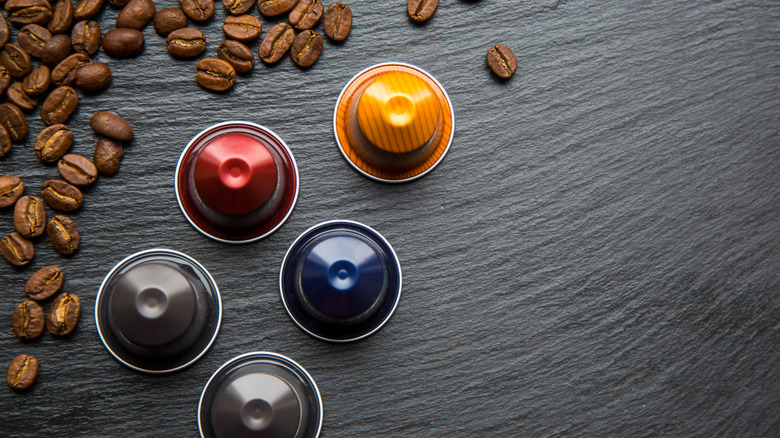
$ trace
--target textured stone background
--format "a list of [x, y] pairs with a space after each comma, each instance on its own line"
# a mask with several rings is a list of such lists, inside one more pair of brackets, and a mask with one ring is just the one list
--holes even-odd
[[[304, 72], [286, 58], [276, 66], [259, 65], [224, 96], [207, 93], [193, 82], [195, 61], [172, 60], [150, 25], [144, 55], [128, 61], [96, 56], [113, 68], [114, 84], [100, 95], [84, 97], [69, 124], [77, 139], [73, 151], [91, 156], [96, 138], [87, 125], [95, 110], [117, 111], [137, 130], [118, 174], [87, 189], [85, 206], [73, 216], [84, 238], [80, 251], [70, 259], [57, 255], [44, 238], [37, 241], [35, 263], [20, 271], [0, 262], [0, 363], [4, 367], [20, 352], [38, 356], [42, 369], [35, 387], [24, 395], [0, 389], [0, 428], [5, 436], [197, 436], [196, 407], [203, 385], [220, 364], [241, 353], [262, 349], [288, 355], [309, 370], [321, 389], [325, 411], [323, 437], [480, 437], [593, 435], [774, 436], [780, 435], [780, 3], [774, 1], [664, 1], [442, 0], [434, 19], [421, 27], [408, 20], [403, 0], [350, 1], [356, 19], [349, 39], [339, 46], [328, 42], [318, 64]], [[94, 324], [94, 299], [101, 280], [114, 264], [131, 253], [153, 247], [174, 248], [195, 257], [211, 271], [221, 290], [225, 308], [221, 333], [209, 353], [189, 369], [164, 377], [138, 374], [116, 362], [101, 345]], [[297, 209], [283, 228], [259, 243], [234, 247], [209, 240], [190, 227], [178, 209], [173, 188], [173, 172], [181, 150], [196, 133], [214, 122], [240, 118], [266, 125], [288, 142], [300, 166], [301, 188]], [[403, 265], [404, 292], [395, 315], [378, 334], [352, 345], [330, 345], [307, 336], [288, 319], [278, 295], [278, 271], [284, 251], [299, 233], [318, 222], [338, 218], [355, 219], [376, 228], [394, 245]], [[341, 88], [359, 70], [385, 60], [412, 63], [429, 71], [445, 86], [456, 110], [456, 136], [448, 155], [434, 173], [404, 186], [379, 184], [357, 174], [340, 155], [332, 135], [332, 110]], [[46, 264], [60, 264], [67, 276], [65, 289], [82, 296], [84, 307], [79, 329], [66, 340], [49, 335], [25, 345], [14, 337], [9, 319], [28, 275]], [[33, 138], [43, 126], [36, 113], [30, 114], [31, 134], [0, 165], [0, 173], [21, 175], [32, 195], [57, 169], [39, 164], [32, 151]], [[491, 44], [501, 42], [515, 50], [520, 67], [513, 79], [502, 83], [489, 74], [483, 57]], [[216, 53], [225, 11], [219, 6], [214, 20], [206, 26], [209, 54]], [[13, 230], [11, 210], [0, 211], [0, 236]], [[112, 27], [117, 11], [107, 6], [98, 19], [105, 30]], [[158, 10], [177, 4], [158, 0]]]

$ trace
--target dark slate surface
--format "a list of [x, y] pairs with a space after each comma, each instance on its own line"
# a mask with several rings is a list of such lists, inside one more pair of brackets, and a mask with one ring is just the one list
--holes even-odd
[[[202, 386], [221, 363], [241, 353], [262, 349], [285, 354], [302, 364], [319, 383], [325, 406], [324, 437], [416, 436], [423, 437], [612, 435], [617, 436], [778, 436], [780, 432], [780, 52], [780, 3], [753, 1], [442, 1], [433, 20], [422, 27], [409, 22], [403, 0], [350, 2], [355, 15], [353, 32], [342, 46], [328, 42], [318, 64], [304, 72], [287, 59], [274, 67], [258, 66], [225, 95], [201, 91], [193, 80], [195, 61], [172, 60], [150, 25], [144, 55], [130, 61], [97, 57], [112, 66], [115, 81], [107, 92], [83, 98], [69, 124], [77, 136], [73, 152], [91, 155], [96, 138], [87, 125], [91, 113], [112, 109], [130, 121], [137, 132], [118, 173], [87, 190], [85, 206], [74, 216], [84, 239], [79, 253], [69, 259], [58, 256], [44, 239], [36, 240], [36, 261], [24, 270], [0, 263], [1, 364], [24, 352], [39, 357], [42, 373], [31, 392], [0, 391], [0, 428], [5, 436], [196, 436], [196, 407]], [[192, 367], [165, 377], [142, 375], [120, 365], [100, 344], [93, 317], [95, 295], [104, 276], [124, 256], [151, 247], [168, 247], [192, 255], [210, 269], [222, 292], [225, 310], [220, 334], [211, 351]], [[191, 137], [211, 123], [241, 118], [268, 126], [289, 144], [300, 166], [301, 190], [297, 207], [287, 224], [269, 238], [254, 244], [233, 247], [204, 238], [187, 223], [176, 204], [172, 177], [179, 154]], [[277, 292], [280, 260], [294, 237], [313, 224], [336, 217], [358, 220], [378, 229], [394, 246], [403, 265], [404, 293], [394, 318], [377, 334], [353, 345], [332, 345], [308, 337], [286, 316]], [[456, 136], [448, 156], [434, 172], [413, 184], [385, 185], [360, 176], [340, 157], [332, 133], [332, 112], [338, 92], [355, 73], [375, 63], [394, 60], [415, 64], [431, 72], [446, 88], [456, 110]], [[48, 263], [62, 266], [67, 277], [65, 290], [81, 295], [84, 305], [79, 329], [71, 337], [22, 343], [12, 334], [10, 316], [29, 274]], [[36, 161], [31, 146], [43, 123], [31, 113], [31, 135], [0, 163], [0, 173], [21, 175], [32, 193], [57, 171]], [[521, 67], [509, 82], [497, 81], [487, 70], [484, 57], [491, 43], [510, 45]], [[224, 11], [219, 6], [215, 20], [206, 27], [209, 54], [217, 50]], [[13, 231], [11, 210], [1, 211], [0, 235]], [[98, 20], [111, 28], [117, 11], [107, 7]], [[158, 0], [158, 10], [177, 4]]]

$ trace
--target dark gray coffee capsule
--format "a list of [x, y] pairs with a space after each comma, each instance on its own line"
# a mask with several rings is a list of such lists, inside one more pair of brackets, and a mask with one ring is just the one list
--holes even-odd
[[165, 249], [152, 249], [133, 254], [116, 265], [104, 279], [97, 296], [95, 308], [96, 323], [101, 340], [112, 355], [122, 363], [136, 370], [151, 373], [163, 373], [177, 371], [193, 363], [206, 352], [213, 342], [219, 329], [221, 317], [221, 300], [217, 286], [208, 271], [196, 261], [183, 253]]
[[288, 438], [316, 438], [320, 433], [323, 415], [321, 395], [313, 379], [299, 364], [282, 355], [266, 352], [254, 352], [238, 356], [225, 363], [215, 372], [205, 386], [200, 399], [198, 410], [198, 423], [201, 436], [205, 438], [243, 437], [248, 438], [281, 437]]

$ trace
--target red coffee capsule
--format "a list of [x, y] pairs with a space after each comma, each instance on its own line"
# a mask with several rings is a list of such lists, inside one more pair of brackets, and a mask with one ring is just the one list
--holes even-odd
[[230, 121], [211, 126], [197, 135], [182, 152], [176, 171], [175, 182], [177, 199], [184, 215], [193, 226], [208, 237], [227, 243], [246, 243], [261, 239], [278, 229], [290, 215], [296, 203], [299, 187], [298, 169], [291, 151], [285, 143], [273, 132], [257, 124], [240, 121]]

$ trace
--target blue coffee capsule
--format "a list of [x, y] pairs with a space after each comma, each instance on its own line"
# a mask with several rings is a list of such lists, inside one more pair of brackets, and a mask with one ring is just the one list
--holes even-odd
[[284, 258], [280, 273], [280, 290], [283, 303], [289, 315], [300, 328], [314, 337], [331, 342], [346, 342], [359, 340], [376, 332], [389, 320], [399, 301], [402, 283], [401, 270], [397, 256], [390, 245], [381, 234], [369, 227], [355, 221], [335, 220], [319, 224], [307, 230], [294, 241]]
[[96, 326], [102, 342], [112, 355], [123, 364], [138, 371], [153, 373], [175, 372], [192, 364], [204, 354], [215, 340], [221, 321], [221, 300], [217, 286], [208, 271], [196, 261], [183, 253], [165, 249], [152, 249], [133, 254], [120, 262], [108, 273], [98, 292], [95, 307]]

